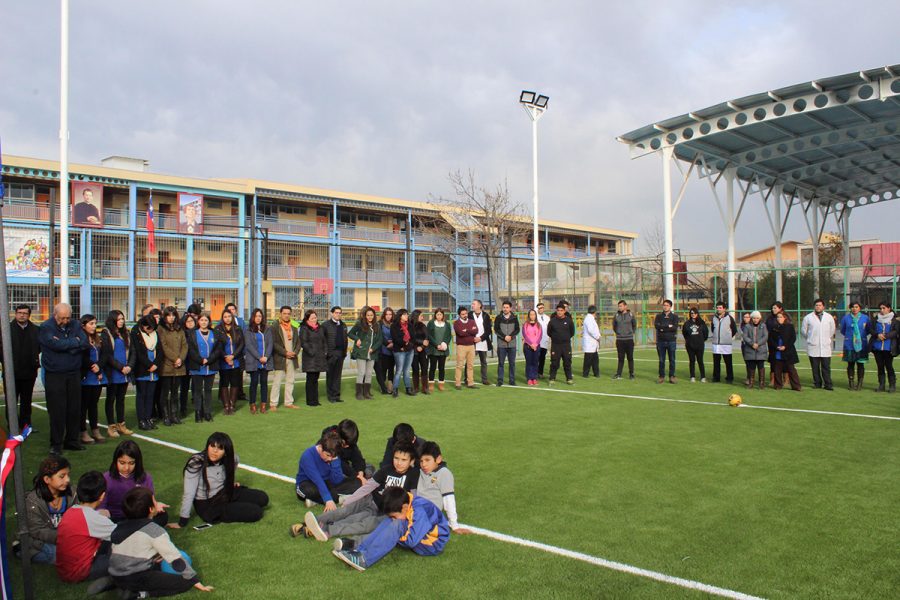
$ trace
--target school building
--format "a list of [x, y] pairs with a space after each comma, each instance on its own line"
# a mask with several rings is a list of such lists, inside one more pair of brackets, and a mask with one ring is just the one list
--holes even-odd
[[[265, 307], [270, 316], [280, 305], [320, 309], [335, 304], [356, 309], [366, 304], [378, 307], [452, 308], [488, 296], [487, 260], [453, 243], [472, 233], [459, 231], [457, 220], [432, 203], [341, 192], [251, 179], [209, 179], [153, 174], [144, 160], [117, 156], [104, 159], [100, 165], [69, 164], [70, 183], [96, 186], [97, 217], [92, 224], [71, 225], [65, 245], [60, 241], [59, 161], [5, 155], [3, 159], [5, 244], [11, 304], [29, 303], [36, 318], [48, 315], [53, 301], [59, 299], [60, 252], [67, 252], [70, 298], [75, 314], [93, 313], [102, 319], [110, 309], [120, 309], [132, 320], [143, 304], [173, 305], [182, 310], [197, 301], [217, 320], [227, 302], [234, 302], [244, 316], [254, 307]], [[630, 257], [636, 233], [541, 219], [539, 231], [542, 284], [541, 298], [565, 296], [567, 264], [583, 263], [585, 259]], [[494, 268], [492, 298], [515, 298], [518, 310], [532, 307], [531, 235], [511, 240], [501, 258], [509, 268]], [[202, 196], [200, 228], [185, 231], [183, 198]], [[147, 211], [152, 199], [155, 251], [148, 249]], [[82, 199], [73, 192], [73, 203]]]

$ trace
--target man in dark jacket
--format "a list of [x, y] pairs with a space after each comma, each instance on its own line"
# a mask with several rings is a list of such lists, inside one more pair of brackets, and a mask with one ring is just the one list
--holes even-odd
[[[15, 319], [10, 323], [10, 328], [16, 395], [19, 407], [18, 414], [18, 422], [20, 430], [25, 425], [31, 423], [33, 390], [40, 363], [39, 357], [40, 351], [38, 339], [38, 326], [30, 322], [31, 310], [28, 305], [22, 304], [15, 307]], [[0, 364], [3, 360], [2, 347], [0, 344]], [[11, 401], [7, 396], [7, 402]]]
[[635, 380], [634, 371], [634, 360], [633, 356], [634, 348], [634, 338], [636, 330], [636, 322], [634, 316], [629, 309], [626, 301], [620, 300], [617, 305], [617, 312], [613, 320], [613, 329], [616, 336], [617, 362], [617, 367], [616, 374], [612, 379], [621, 379], [624, 364], [626, 357], [628, 361], [629, 375], [630, 380]]
[[572, 372], [571, 340], [575, 334], [575, 327], [573, 318], [567, 313], [565, 303], [561, 302], [557, 305], [555, 314], [551, 316], [547, 329], [551, 342], [551, 364], [548, 382], [552, 385], [559, 367], [560, 359], [562, 359], [567, 382], [571, 386], [574, 382]]
[[515, 368], [517, 337], [521, 331], [517, 317], [511, 310], [512, 306], [509, 301], [504, 301], [502, 305], [502, 313], [494, 320], [494, 331], [497, 336], [498, 366], [498, 374], [497, 387], [502, 386], [504, 377], [504, 364], [508, 357], [509, 365], [509, 385], [515, 385]]
[[81, 399], [81, 378], [82, 354], [88, 347], [88, 341], [78, 321], [72, 319], [72, 309], [69, 304], [61, 303], [54, 308], [53, 316], [41, 325], [38, 336], [41, 353], [41, 365], [44, 371], [44, 378], [47, 409], [50, 417], [50, 439], [51, 453], [61, 454], [63, 448], [71, 450], [85, 450], [78, 440]]
[[657, 338], [656, 342], [659, 361], [658, 383], [663, 383], [665, 379], [665, 363], [667, 354], [669, 363], [668, 376], [669, 383], [676, 384], [675, 369], [676, 341], [678, 329], [678, 317], [672, 311], [673, 302], [667, 298], [663, 303], [663, 311], [655, 317], [654, 325], [656, 330]]
[[343, 365], [347, 353], [348, 341], [348, 332], [346, 324], [341, 320], [342, 314], [342, 307], [334, 306], [331, 310], [331, 317], [323, 325], [326, 337], [326, 358], [327, 362], [326, 375], [326, 383], [328, 398], [330, 403], [342, 402], [340, 397], [341, 391], [341, 381]]

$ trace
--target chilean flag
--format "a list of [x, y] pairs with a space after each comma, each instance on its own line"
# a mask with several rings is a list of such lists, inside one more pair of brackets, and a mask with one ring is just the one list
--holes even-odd
[[0, 560], [0, 598], [7, 600], [12, 598], [12, 591], [7, 551], [5, 519], [5, 498], [3, 492], [7, 478], [12, 471], [15, 461], [14, 449], [26, 439], [32, 430], [30, 425], [26, 425], [18, 436], [10, 436], [7, 440], [0, 459], [0, 552], [3, 556]]
[[154, 212], [152, 196], [152, 191], [151, 189], [148, 204], [148, 209], [146, 215], [146, 228], [148, 232], [148, 252], [151, 254], [155, 254], [156, 250], [155, 241], [155, 227]]

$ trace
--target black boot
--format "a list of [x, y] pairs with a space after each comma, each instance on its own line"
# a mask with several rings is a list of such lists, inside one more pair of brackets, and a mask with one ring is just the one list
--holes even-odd
[[195, 423], [199, 423], [203, 421], [203, 419], [201, 411], [197, 410], [195, 410]]
[[371, 393], [371, 383], [367, 383], [363, 384], [363, 395], [364, 399], [372, 399], [374, 398]]
[[397, 398], [399, 394], [398, 393], [398, 389], [399, 388], [395, 387], [392, 392], [391, 395], [393, 398]]
[[878, 377], [878, 386], [876, 390], [874, 391], [879, 392], [885, 392], [885, 374], [879, 372]]
[[865, 372], [865, 365], [861, 363], [856, 363], [857, 371], [857, 381], [856, 390], [863, 390], [863, 384]]
[[364, 398], [362, 394], [362, 390], [363, 384], [358, 383], [356, 384], [355, 385], [355, 398], [358, 400], [363, 400]]

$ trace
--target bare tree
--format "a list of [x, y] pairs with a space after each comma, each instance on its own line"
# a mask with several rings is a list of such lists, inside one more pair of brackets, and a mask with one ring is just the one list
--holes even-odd
[[442, 197], [432, 198], [434, 209], [446, 217], [454, 229], [442, 228], [441, 250], [457, 259], [461, 253], [484, 258], [488, 280], [489, 299], [485, 304], [493, 304], [493, 298], [499, 295], [499, 287], [507, 271], [508, 249], [513, 245], [512, 240], [520, 238], [529, 231], [530, 218], [525, 212], [523, 205], [512, 201], [505, 181], [491, 188], [479, 186], [473, 170], [464, 174], [458, 170], [449, 174], [448, 178], [453, 190], [453, 196], [449, 198]]

